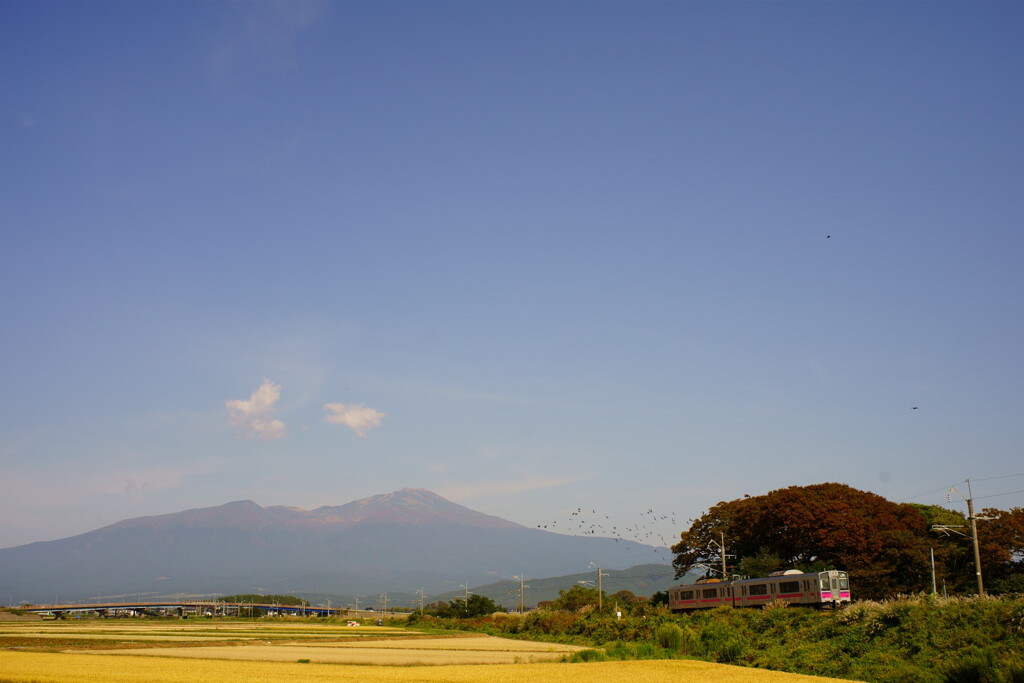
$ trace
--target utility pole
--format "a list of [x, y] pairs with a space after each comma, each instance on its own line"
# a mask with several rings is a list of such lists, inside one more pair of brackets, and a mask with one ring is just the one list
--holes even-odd
[[709, 541], [709, 550], [713, 547], [717, 547], [719, 551], [721, 559], [721, 569], [722, 581], [728, 581], [727, 564], [727, 557], [724, 536], [724, 531], [720, 532], [720, 542], [718, 542], [713, 540]]
[[598, 609], [601, 610], [603, 605], [603, 599], [602, 578], [609, 575], [602, 572], [600, 566], [592, 562], [588, 565], [597, 570], [597, 584], [596, 582], [598, 593]]
[[422, 588], [417, 591], [420, 598], [420, 613], [422, 617], [424, 608], [424, 593]]
[[521, 573], [518, 577], [520, 581], [520, 590], [519, 609], [519, 613], [523, 614], [525, 610], [524, 605], [525, 588], [527, 587], [524, 582], [525, 580], [525, 574]]
[[936, 577], [934, 555], [934, 549], [930, 548], [931, 569], [931, 573], [933, 593], [933, 598], [937, 598], [937, 592]]
[[984, 597], [985, 595], [983, 584], [980, 555], [976, 521], [977, 517], [974, 512], [973, 503], [973, 499], [969, 477], [966, 481], [968, 488], [968, 496], [967, 501], [969, 517], [970, 521], [977, 580], [979, 597]]
[[722, 571], [723, 581], [728, 579], [727, 567], [726, 562], [726, 553], [724, 537], [724, 530], [721, 534], [721, 549]]
[[[970, 480], [964, 480], [968, 488], [967, 498], [954, 487], [950, 488], [947, 494], [947, 501], [951, 502], [951, 495], [954, 491], [967, 503], [968, 513], [975, 565], [978, 590], [979, 596], [984, 597], [985, 595], [983, 583], [977, 527], [976, 521], [990, 519], [986, 517], [977, 516], [974, 511]], [[956, 530], [963, 527], [948, 525], [932, 525], [931, 529], [947, 534], [951, 532], [964, 536], [966, 535]]]

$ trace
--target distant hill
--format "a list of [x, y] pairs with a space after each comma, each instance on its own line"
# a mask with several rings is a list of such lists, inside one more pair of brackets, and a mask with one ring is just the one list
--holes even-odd
[[669, 550], [622, 539], [562, 535], [525, 526], [466, 508], [424, 489], [405, 489], [340, 505], [307, 510], [280, 506], [263, 507], [249, 500], [166, 515], [134, 518], [69, 538], [0, 549], [0, 593], [18, 602], [47, 603], [59, 594], [61, 601], [117, 596], [221, 595], [239, 593], [374, 595], [386, 591], [439, 594], [466, 584], [481, 585], [522, 572], [529, 576], [563, 576], [584, 570], [594, 561], [611, 571], [646, 561], [669, 562]]
[[[602, 588], [606, 595], [611, 595], [619, 591], [628, 590], [638, 596], [647, 597], [681, 583], [692, 583], [695, 578], [687, 576], [676, 580], [674, 567], [666, 564], [644, 564], [620, 570], [602, 568]], [[558, 599], [560, 590], [567, 590], [583, 581], [592, 582], [596, 580], [596, 569], [564, 576], [544, 578], [526, 578], [527, 587], [524, 592], [524, 603], [527, 608], [535, 606], [540, 602]], [[504, 580], [494, 583], [471, 588], [472, 593], [483, 595], [508, 608], [516, 608], [519, 602], [520, 584], [519, 580]], [[459, 590], [428, 598], [428, 602], [448, 601], [462, 594]]]
[[[629, 590], [638, 596], [647, 597], [676, 585], [692, 583], [698, 578], [698, 574], [688, 574], [675, 580], [673, 567], [666, 564], [643, 564], [621, 570], [601, 568], [604, 575], [602, 588], [608, 596], [622, 590]], [[554, 600], [559, 596], [559, 591], [569, 589], [583, 581], [592, 583], [596, 577], [596, 569], [579, 573], [545, 578], [527, 577], [525, 582], [524, 603], [527, 609], [533, 608], [540, 602]], [[482, 585], [469, 584], [469, 594], [479, 594], [490, 598], [500, 605], [509, 609], [518, 608], [520, 583], [516, 578]], [[299, 596], [313, 605], [331, 605], [352, 607], [356, 604], [355, 595], [341, 594], [308, 593]], [[388, 605], [395, 610], [414, 609], [419, 605], [419, 594], [397, 591], [388, 593]], [[425, 603], [448, 602], [464, 595], [463, 583], [459, 589], [424, 595]], [[379, 610], [383, 605], [381, 594], [360, 595], [360, 608]]]

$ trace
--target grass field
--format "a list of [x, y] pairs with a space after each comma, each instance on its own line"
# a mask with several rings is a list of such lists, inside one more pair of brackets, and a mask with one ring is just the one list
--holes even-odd
[[122, 621], [118, 622], [86, 622], [4, 623], [0, 632], [0, 681], [23, 683], [177, 683], [238, 681], [268, 683], [292, 681], [370, 681], [424, 683], [506, 683], [531, 681], [632, 683], [700, 681], [704, 683], [795, 683], [825, 679], [691, 661], [650, 661], [562, 663], [557, 660], [581, 648], [575, 646], [502, 639], [486, 636], [438, 635], [401, 629], [281, 622], [166, 622]]

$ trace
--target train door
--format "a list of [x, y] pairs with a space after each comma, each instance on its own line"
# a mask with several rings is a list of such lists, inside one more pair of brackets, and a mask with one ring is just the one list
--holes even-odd
[[846, 572], [837, 572], [832, 573], [833, 590], [834, 594], [838, 593], [833, 600], [848, 602], [851, 598], [849, 582], [848, 576]]
[[[831, 576], [831, 572], [823, 572], [819, 574], [819, 581], [820, 599], [822, 603], [832, 602], [833, 598], [833, 590]], [[835, 589], [839, 589], [837, 585]]]

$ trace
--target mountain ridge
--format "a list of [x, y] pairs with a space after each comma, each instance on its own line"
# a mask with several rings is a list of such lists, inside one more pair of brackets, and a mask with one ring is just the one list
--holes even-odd
[[287, 527], [320, 524], [352, 525], [366, 522], [379, 523], [397, 523], [421, 526], [444, 523], [487, 528], [527, 528], [522, 525], [494, 516], [478, 512], [448, 500], [426, 489], [406, 488], [397, 491], [363, 498], [338, 506], [321, 506], [312, 510], [280, 505], [264, 507], [251, 500], [233, 501], [216, 506], [190, 509], [174, 513], [129, 518], [96, 530], [132, 528], [146, 528], [157, 529], [171, 525], [241, 526], [255, 524], [282, 524]]
[[196, 594], [264, 592], [283, 593], [365, 593], [425, 589], [437, 594], [471, 580], [482, 585], [523, 570], [535, 576], [568, 575], [585, 569], [591, 561], [600, 561], [611, 570], [647, 561], [668, 562], [667, 550], [623, 539], [564, 535], [528, 527], [454, 503], [426, 489], [411, 488], [311, 510], [281, 506], [263, 507], [251, 500], [234, 501], [217, 506], [125, 520], [72, 537], [0, 549], [0, 592], [20, 600], [37, 601], [51, 598], [58, 592], [65, 597], [130, 594], [165, 595], [181, 592]]

